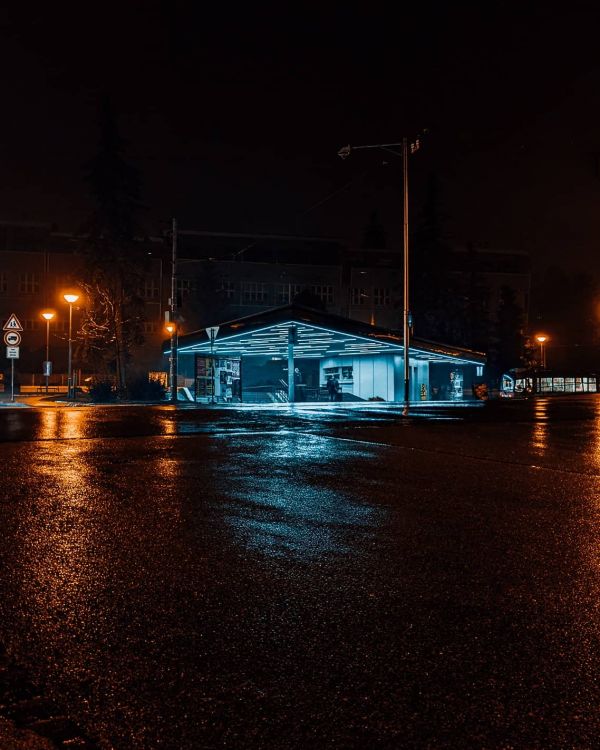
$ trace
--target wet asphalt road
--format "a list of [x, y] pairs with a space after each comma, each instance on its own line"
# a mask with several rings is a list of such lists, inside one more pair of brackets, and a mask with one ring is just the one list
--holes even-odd
[[120, 750], [158, 748], [597, 748], [600, 734], [598, 667], [600, 652], [600, 398], [588, 397], [493, 405], [487, 409], [432, 412], [434, 418], [401, 419], [395, 409], [365, 409], [204, 411], [128, 407], [1, 410], [0, 417], [2, 476], [0, 487], [0, 641], [10, 658], [101, 747]]

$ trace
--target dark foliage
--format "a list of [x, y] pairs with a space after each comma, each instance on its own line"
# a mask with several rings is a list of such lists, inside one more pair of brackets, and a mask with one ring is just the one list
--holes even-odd
[[143, 342], [142, 327], [142, 306], [136, 292], [144, 267], [144, 256], [141, 242], [135, 241], [138, 231], [136, 218], [139, 207], [140, 181], [139, 172], [124, 159], [125, 142], [120, 136], [109, 103], [105, 102], [100, 115], [100, 138], [98, 152], [86, 167], [86, 177], [96, 206], [84, 230], [83, 252], [86, 262], [82, 286], [86, 294], [86, 313], [80, 329], [82, 341], [79, 351], [81, 357], [98, 371], [114, 375], [118, 392], [125, 392], [127, 380], [127, 367], [130, 360], [132, 347]]
[[160, 381], [148, 378], [147, 376], [140, 376], [130, 380], [127, 389], [127, 395], [129, 399], [136, 401], [161, 401], [165, 399], [166, 392], [164, 386]]
[[440, 204], [440, 193], [437, 179], [432, 174], [428, 182], [426, 200], [412, 240], [411, 259], [411, 307], [413, 315], [415, 335], [428, 339], [450, 341], [456, 340], [457, 319], [460, 315], [460, 306], [456, 291], [451, 289], [449, 273], [450, 265], [450, 249], [444, 236], [442, 215]]
[[525, 352], [525, 346], [523, 310], [516, 302], [516, 296], [514, 290], [504, 285], [501, 289], [501, 298], [490, 354], [490, 363], [493, 374], [498, 376], [512, 368], [516, 368], [522, 365]]
[[96, 403], [103, 403], [115, 401], [118, 395], [112, 380], [104, 379], [106, 380], [97, 380], [93, 381], [90, 387], [89, 392], [92, 401]]

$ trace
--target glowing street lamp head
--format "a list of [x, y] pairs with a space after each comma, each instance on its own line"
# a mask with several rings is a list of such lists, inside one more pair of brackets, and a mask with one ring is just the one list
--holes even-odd
[[77, 294], [70, 293], [66, 293], [64, 294], [63, 295], [63, 299], [70, 304], [74, 304], [79, 299], [79, 295]]
[[548, 340], [548, 336], [544, 334], [537, 334], [535, 337], [536, 341], [541, 344], [545, 343]]
[[46, 321], [50, 321], [55, 317], [55, 313], [52, 311], [45, 311], [41, 313], [41, 315]]
[[173, 323], [167, 323], [165, 326], [166, 331], [170, 334], [172, 335], [175, 332], [176, 328], [175, 324]]

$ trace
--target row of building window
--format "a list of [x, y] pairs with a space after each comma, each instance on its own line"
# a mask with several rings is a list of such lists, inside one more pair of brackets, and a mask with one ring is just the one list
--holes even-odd
[[[239, 292], [241, 304], [266, 304], [270, 301], [272, 284], [262, 282], [243, 282], [238, 286], [232, 281], [224, 279], [221, 283], [220, 291], [227, 300], [235, 301]], [[290, 283], [274, 285], [273, 303], [280, 305], [287, 304], [304, 291], [309, 291], [321, 299], [324, 304], [333, 305], [335, 301], [335, 286], [323, 284], [310, 285]], [[356, 306], [389, 306], [391, 302], [391, 289], [382, 287], [376, 287], [371, 290], [364, 288], [351, 288], [351, 305]], [[147, 279], [139, 290], [140, 296], [145, 299], [158, 299], [160, 295], [158, 282], [154, 279]], [[177, 292], [179, 297], [183, 299], [195, 291], [195, 284], [193, 279], [177, 279]]]
[[[40, 320], [34, 319], [23, 319], [21, 322], [25, 331], [31, 331], [46, 330], [46, 321], [41, 319]], [[57, 332], [68, 332], [68, 320], [57, 320], [55, 319], [50, 322], [50, 330]]]
[[[22, 323], [24, 331], [31, 331], [46, 330], [46, 323], [44, 320], [28, 319], [22, 319]], [[149, 334], [154, 334], [162, 330], [162, 326], [158, 323], [154, 321], [144, 321], [142, 324], [144, 333]], [[52, 320], [50, 324], [50, 330], [56, 332], [68, 332], [68, 320]]]
[[[287, 304], [303, 291], [308, 290], [328, 305], [334, 304], [335, 298], [334, 286], [323, 284], [311, 285], [293, 284], [275, 284], [275, 304]], [[390, 288], [376, 287], [371, 289], [356, 287], [351, 289], [351, 297], [350, 301], [353, 306], [387, 306], [391, 304], [391, 292]], [[262, 282], [242, 282], [240, 290], [242, 304], [266, 304], [269, 300], [270, 285]], [[19, 275], [18, 291], [22, 294], [36, 294], [40, 292], [41, 278], [39, 274], [27, 272]], [[138, 290], [140, 297], [149, 300], [160, 300], [160, 287], [157, 279], [147, 278]], [[179, 296], [183, 299], [195, 290], [194, 280], [189, 279], [177, 279], [177, 291]], [[236, 296], [236, 286], [234, 282], [223, 280], [221, 287], [221, 291], [227, 300], [234, 300]], [[0, 294], [8, 291], [7, 277], [5, 273], [0, 273]]]
[[[335, 286], [329, 285], [277, 284], [275, 288], [275, 304], [287, 304], [305, 290], [320, 298], [327, 306], [335, 303]], [[371, 305], [380, 306], [387, 306], [391, 304], [391, 290], [387, 288], [375, 288], [371, 291], [364, 288], [351, 288], [351, 302], [353, 306]], [[241, 304], [266, 304], [269, 300], [269, 284], [260, 282], [242, 282], [241, 287]], [[236, 288], [234, 282], [224, 281], [221, 288], [226, 298], [233, 301], [236, 296]]]
[[[39, 294], [41, 289], [44, 278], [44, 274], [33, 272], [24, 272], [19, 274], [16, 288], [19, 294], [28, 295]], [[51, 281], [45, 284], [52, 283], [57, 292], [63, 291], [72, 287], [74, 283], [70, 276], [54, 277]], [[6, 294], [9, 290], [9, 282], [7, 272], [0, 272], [0, 294]]]
[[[38, 274], [30, 272], [26, 272], [19, 275], [18, 288], [19, 293], [24, 294], [35, 294], [40, 292], [41, 276]], [[2, 272], [0, 275], [0, 294], [8, 292], [8, 281], [6, 273]]]

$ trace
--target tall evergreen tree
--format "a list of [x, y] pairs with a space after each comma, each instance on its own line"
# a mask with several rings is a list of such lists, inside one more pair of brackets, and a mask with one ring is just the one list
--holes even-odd
[[444, 236], [438, 181], [434, 174], [428, 180], [425, 203], [412, 240], [411, 263], [411, 304], [416, 335], [420, 337], [450, 341], [456, 339], [457, 298], [450, 288], [449, 264], [450, 249]]
[[515, 291], [511, 287], [503, 286], [500, 293], [501, 295], [495, 327], [493, 344], [490, 351], [490, 364], [495, 375], [499, 376], [510, 369], [523, 365], [524, 347], [524, 321], [522, 308], [517, 304]]
[[114, 374], [118, 391], [124, 393], [127, 383], [127, 369], [131, 356], [132, 347], [143, 342], [141, 327], [143, 318], [141, 301], [137, 295], [144, 259], [141, 243], [134, 240], [138, 229], [137, 218], [140, 207], [140, 176], [138, 170], [125, 160], [125, 143], [120, 134], [108, 99], [103, 104], [100, 114], [100, 139], [97, 153], [86, 166], [86, 178], [96, 205], [84, 229], [85, 276], [83, 286], [86, 297], [86, 314], [81, 326], [83, 356], [97, 367], [104, 367]]

